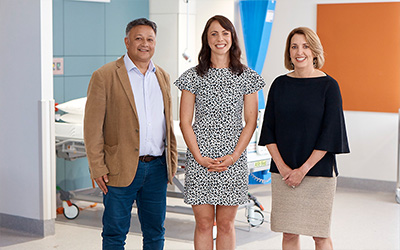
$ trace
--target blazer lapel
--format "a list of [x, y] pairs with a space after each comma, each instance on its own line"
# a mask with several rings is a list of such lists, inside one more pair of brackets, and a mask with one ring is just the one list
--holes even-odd
[[163, 98], [164, 107], [164, 111], [166, 118], [169, 118], [169, 113], [170, 111], [168, 107], [169, 107], [169, 102], [168, 92], [166, 86], [167, 83], [166, 82], [165, 77], [161, 71], [161, 69], [160, 71], [157, 65], [156, 68], [156, 75], [160, 88], [162, 92]]
[[135, 116], [138, 117], [138, 116], [134, 99], [134, 95], [133, 94], [132, 89], [128, 75], [126, 69], [124, 62], [124, 57], [121, 57], [121, 58], [117, 60], [117, 74], [120, 80], [122, 86], [127, 96], [130, 103]]

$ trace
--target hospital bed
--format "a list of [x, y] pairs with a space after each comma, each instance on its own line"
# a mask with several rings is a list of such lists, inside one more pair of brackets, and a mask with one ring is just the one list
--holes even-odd
[[[56, 153], [57, 157], [67, 160], [74, 160], [79, 158], [86, 157], [83, 135], [83, 123], [71, 123], [55, 122], [56, 146]], [[184, 188], [181, 176], [184, 174], [184, 169], [186, 162], [186, 146], [177, 121], [174, 121], [174, 129], [177, 141], [178, 157], [178, 169], [173, 181], [175, 187], [175, 191], [167, 191], [167, 197], [183, 198], [183, 192]], [[248, 148], [248, 166], [249, 176], [258, 171], [269, 170], [271, 158], [268, 152], [266, 151], [261, 154], [257, 154], [255, 142], [253, 144], [253, 148]], [[257, 201], [255, 197], [249, 194], [249, 198], [250, 202], [240, 207], [246, 209], [246, 215], [249, 228], [261, 225], [264, 221], [264, 214], [257, 208], [264, 209]], [[91, 188], [82, 190], [70, 191], [70, 199], [101, 203], [102, 201], [102, 194], [100, 188]], [[171, 212], [187, 214], [193, 214], [191, 207], [175, 206], [167, 206], [167, 211]], [[253, 175], [257, 179], [261, 182], [267, 182], [268, 180], [261, 180]], [[76, 216], [68, 219], [76, 218]], [[73, 211], [69, 214], [74, 214]]]

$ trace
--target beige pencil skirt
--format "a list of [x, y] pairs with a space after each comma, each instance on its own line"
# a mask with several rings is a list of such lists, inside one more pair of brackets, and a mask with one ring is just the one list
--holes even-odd
[[275, 173], [271, 173], [272, 191], [271, 229], [272, 231], [326, 238], [330, 236], [332, 206], [336, 189], [337, 177], [318, 177], [306, 176], [298, 187], [294, 189], [290, 187], [282, 180], [282, 175]]

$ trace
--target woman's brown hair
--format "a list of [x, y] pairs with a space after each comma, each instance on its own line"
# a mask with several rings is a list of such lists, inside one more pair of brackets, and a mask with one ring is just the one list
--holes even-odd
[[289, 70], [293, 70], [294, 68], [290, 58], [290, 51], [291, 41], [292, 37], [296, 34], [300, 34], [305, 36], [305, 39], [313, 53], [314, 58], [315, 60], [316, 58], [314, 67], [319, 69], [323, 66], [325, 61], [323, 48], [319, 38], [317, 34], [311, 29], [306, 27], [300, 27], [293, 29], [289, 34], [286, 41], [286, 46], [285, 50], [284, 61], [285, 67]]
[[229, 67], [233, 73], [239, 75], [244, 71], [244, 66], [240, 60], [241, 55], [241, 51], [239, 46], [238, 39], [235, 29], [233, 25], [229, 19], [221, 15], [217, 15], [210, 18], [207, 22], [205, 26], [204, 30], [202, 34], [202, 46], [198, 58], [198, 65], [196, 66], [196, 70], [198, 75], [203, 76], [207, 73], [208, 70], [211, 66], [211, 49], [208, 43], [208, 31], [210, 26], [212, 22], [216, 21], [225, 29], [231, 33], [232, 43], [230, 50], [229, 49], [230, 59]]

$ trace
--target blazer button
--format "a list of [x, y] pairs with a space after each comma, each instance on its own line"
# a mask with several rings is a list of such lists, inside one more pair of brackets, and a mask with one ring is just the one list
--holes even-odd
[[135, 151], [139, 151], [139, 149], [137, 148], [135, 148]]
[[139, 129], [135, 129], [135, 130], [138, 134], [139, 130]]

